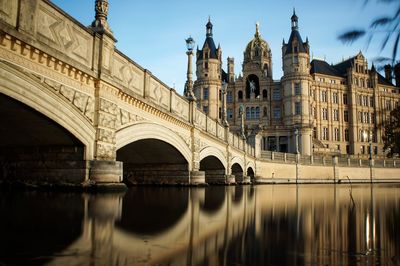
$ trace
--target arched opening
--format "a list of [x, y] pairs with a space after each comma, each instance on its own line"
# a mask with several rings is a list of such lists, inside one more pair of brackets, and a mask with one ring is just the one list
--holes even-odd
[[188, 183], [189, 179], [189, 169], [188, 162], [178, 150], [170, 144], [157, 139], [142, 139], [131, 143], [117, 150], [117, 161], [122, 161], [124, 166], [124, 181], [128, 184], [167, 184]]
[[244, 175], [242, 167], [237, 163], [234, 163], [231, 168], [232, 175], [236, 176], [235, 177], [236, 182], [240, 182], [243, 181], [243, 173]]
[[247, 172], [247, 176], [249, 176], [251, 180], [254, 180], [255, 175], [254, 171], [252, 167], [248, 167]]
[[243, 98], [243, 92], [242, 91], [238, 91], [238, 100], [242, 100]]
[[221, 161], [216, 157], [211, 155], [206, 157], [200, 161], [200, 171], [204, 171], [205, 173], [205, 179], [206, 183], [213, 184], [224, 184], [225, 182], [225, 168]]
[[260, 94], [259, 78], [256, 75], [252, 74], [248, 76], [246, 80], [246, 98], [249, 99], [253, 93], [255, 98], [259, 96]]
[[34, 182], [50, 181], [53, 182], [67, 182], [80, 183], [85, 180], [85, 147], [78, 139], [67, 130], [46, 116], [26, 105], [12, 98], [0, 93], [0, 132], [0, 179], [10, 182], [18, 180]]
[[263, 100], [267, 100], [268, 96], [267, 90], [265, 88], [262, 93]]
[[125, 195], [123, 199], [121, 219], [115, 224], [120, 228], [126, 231], [141, 235], [155, 235], [170, 229], [180, 221], [184, 215], [188, 207], [189, 195], [189, 190], [186, 188], [173, 188], [151, 187], [132, 187]]

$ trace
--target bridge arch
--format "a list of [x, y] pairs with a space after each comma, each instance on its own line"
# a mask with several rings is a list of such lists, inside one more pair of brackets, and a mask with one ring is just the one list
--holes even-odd
[[255, 166], [253, 162], [249, 162], [247, 165], [246, 170], [246, 175], [250, 177], [250, 178], [252, 181], [255, 177]]
[[243, 159], [240, 157], [236, 156], [232, 158], [230, 163], [231, 167], [232, 168], [234, 164], [238, 164], [242, 169], [245, 169], [245, 165]]
[[192, 155], [191, 151], [185, 142], [178, 134], [167, 128], [161, 125], [155, 123], [149, 122], [139, 122], [141, 123], [134, 124], [128, 127], [121, 129], [116, 132], [116, 148], [117, 150], [131, 143], [139, 140], [148, 139], [155, 139], [160, 140], [169, 144], [178, 150], [186, 160], [191, 167]]
[[55, 123], [63, 128], [79, 140], [84, 146], [84, 158], [87, 160], [92, 160], [94, 156], [95, 130], [91, 122], [78, 111], [76, 107], [61, 99], [59, 95], [50, 90], [35, 79], [22, 72], [24, 70], [15, 68], [4, 63], [0, 63], [0, 94], [3, 94], [31, 108], [51, 120]]
[[188, 183], [192, 161], [192, 156], [191, 151], [183, 138], [173, 131], [161, 125], [150, 122], [141, 122], [119, 130], [116, 134], [117, 160], [124, 162], [124, 178], [127, 183], [140, 184], [163, 184]]
[[204, 148], [200, 151], [200, 161], [201, 161], [207, 157], [209, 156], [213, 156], [217, 158], [221, 163], [224, 167], [226, 170], [228, 165], [227, 160], [223, 152], [217, 148], [215, 147], [209, 146]]

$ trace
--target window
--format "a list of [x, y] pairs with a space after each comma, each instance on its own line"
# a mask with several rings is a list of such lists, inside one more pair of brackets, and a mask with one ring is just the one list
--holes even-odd
[[385, 103], [386, 109], [387, 111], [391, 111], [391, 104], [390, 100], [386, 100], [386, 105]]
[[363, 114], [363, 123], [369, 123], [369, 113], [365, 112]]
[[349, 115], [348, 110], [344, 110], [344, 120], [345, 122], [349, 122]]
[[338, 93], [336, 92], [335, 91], [332, 95], [333, 99], [333, 103], [337, 104], [338, 102]]
[[208, 69], [208, 62], [205, 62], [204, 68], [207, 69]]
[[227, 108], [227, 118], [230, 120], [234, 119], [233, 118], [233, 110], [229, 108], [228, 110]]
[[366, 96], [362, 96], [363, 103], [362, 101], [363, 106], [368, 106], [368, 97]]
[[361, 154], [365, 154], [365, 147], [366, 146], [362, 145], [360, 147], [360, 152]]
[[249, 118], [254, 119], [255, 117], [255, 108], [253, 107], [251, 107], [251, 117]]
[[328, 128], [326, 127], [324, 127], [323, 130], [323, 140], [329, 140]]
[[344, 132], [345, 137], [345, 141], [349, 141], [349, 129], [345, 129]]
[[218, 93], [219, 101], [221, 101], [222, 97], [222, 93], [220, 89]]
[[207, 114], [208, 114], [208, 106], [203, 106], [203, 112]]
[[370, 107], [374, 107], [374, 101], [373, 97], [370, 97]]
[[326, 108], [322, 108], [322, 119], [324, 120], [328, 120], [328, 112]]
[[223, 118], [222, 117], [222, 109], [223, 108], [219, 107], [218, 114], [219, 119]]
[[267, 99], [267, 94], [268, 96], [267, 91], [265, 88], [262, 93], [262, 95], [263, 99]]
[[363, 113], [362, 112], [358, 112], [358, 120], [361, 124], [363, 121]]
[[336, 141], [340, 141], [340, 133], [338, 128], [335, 128], [334, 131], [334, 140]]
[[233, 95], [232, 91], [228, 91], [227, 94], [227, 102], [229, 103], [233, 103]]
[[333, 119], [334, 121], [338, 121], [339, 119], [339, 114], [338, 116], [339, 112], [337, 109], [334, 109], [333, 112]]
[[209, 96], [209, 89], [207, 88], [203, 88], [203, 100], [208, 100]]
[[327, 92], [325, 91], [321, 91], [321, 101], [323, 102], [327, 102]]
[[343, 94], [343, 104], [346, 104], [347, 106], [348, 102], [347, 94]]
[[273, 115], [274, 119], [280, 119], [281, 117], [281, 111], [280, 107], [274, 107], [273, 110]]
[[316, 107], [313, 107], [313, 114], [315, 119], [317, 119], [317, 111]]
[[295, 105], [295, 115], [300, 115], [301, 113], [301, 103], [300, 102], [296, 102]]
[[246, 119], [250, 119], [251, 117], [251, 109], [248, 107], [246, 107]]
[[280, 100], [281, 98], [281, 94], [279, 89], [274, 89], [273, 92], [272, 99], [275, 100]]
[[296, 82], [295, 84], [294, 82], [294, 87], [295, 95], [301, 95], [301, 87], [300, 83]]
[[317, 136], [317, 128], [315, 127], [313, 127], [313, 138], [315, 138], [316, 140]]
[[373, 124], [375, 123], [375, 115], [376, 114], [372, 113], [370, 115], [370, 123]]
[[260, 109], [261, 108], [257, 107], [255, 109], [255, 119], [259, 119], [260, 115]]
[[238, 99], [241, 100], [243, 99], [243, 93], [244, 92], [240, 91], [238, 93]]

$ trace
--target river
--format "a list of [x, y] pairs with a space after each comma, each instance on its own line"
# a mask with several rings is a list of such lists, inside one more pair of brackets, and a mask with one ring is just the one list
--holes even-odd
[[272, 185], [193, 188], [165, 187], [134, 187], [122, 194], [95, 194], [1, 191], [0, 198], [0, 265], [400, 265], [400, 185], [345, 185]]

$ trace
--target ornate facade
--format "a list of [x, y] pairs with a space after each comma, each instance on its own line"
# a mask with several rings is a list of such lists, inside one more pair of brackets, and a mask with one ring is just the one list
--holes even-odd
[[[318, 59], [310, 59], [310, 45], [308, 39], [304, 42], [299, 32], [298, 18], [294, 12], [291, 18], [291, 32], [288, 42], [282, 41], [282, 60], [283, 76], [278, 80], [274, 80], [272, 69], [272, 53], [267, 42], [262, 39], [258, 23], [254, 37], [245, 48], [242, 69], [243, 74], [235, 75], [233, 58], [227, 58], [228, 72], [222, 70], [222, 54], [221, 47], [216, 48], [213, 39], [211, 22], [207, 22], [207, 36], [202, 49], [197, 49], [197, 79], [193, 85], [198, 107], [213, 118], [222, 120], [224, 115], [222, 85], [224, 81], [228, 84], [226, 93], [227, 101], [226, 115], [231, 131], [241, 132], [241, 108], [245, 116], [245, 132], [248, 137], [257, 134], [262, 136], [262, 149], [266, 150], [295, 153], [298, 146], [300, 153], [308, 155], [316, 153], [365, 155], [369, 153], [369, 140], [372, 139], [372, 150], [375, 155], [384, 155], [382, 136], [385, 122], [389, 119], [390, 112], [400, 103], [400, 65], [393, 70], [386, 66], [385, 77], [378, 73], [373, 65], [369, 69], [367, 61], [361, 52], [353, 57], [334, 65]], [[395, 86], [393, 82], [393, 71], [395, 75]], [[298, 137], [298, 145], [296, 143], [296, 133]]]

